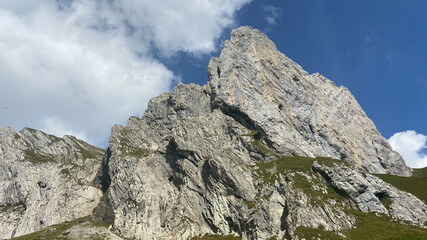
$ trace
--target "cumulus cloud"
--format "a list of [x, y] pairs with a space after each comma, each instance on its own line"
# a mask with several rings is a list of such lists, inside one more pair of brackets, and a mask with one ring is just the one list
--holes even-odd
[[55, 135], [74, 134], [99, 146], [105, 146], [108, 139], [110, 127], [116, 123], [124, 124], [129, 115], [141, 115], [149, 99], [170, 89], [180, 79], [159, 60], [154, 57], [154, 53], [164, 57], [173, 57], [176, 53], [181, 51], [196, 55], [212, 52], [217, 46], [217, 41], [224, 29], [234, 25], [234, 13], [251, 0], [202, 0], [126, 1], [122, 0], [100, 1], [72, 0], [42, 0], [38, 1], [10, 0], [2, 0], [0, 4], [0, 81], [2, 92], [0, 96], [0, 126], [11, 126], [16, 129], [26, 126], [42, 129]]
[[393, 149], [402, 155], [406, 163], [409, 167], [416, 168], [422, 168], [427, 166], [427, 154], [424, 153], [427, 148], [427, 136], [422, 134], [417, 133], [411, 129], [407, 131], [401, 132], [396, 133], [388, 139], [388, 141]]
[[263, 8], [265, 15], [265, 19], [269, 25], [274, 25], [276, 24], [278, 19], [280, 18], [282, 13], [281, 12], [280, 8], [272, 6], [273, 5], [264, 5]]
[[60, 120], [56, 118], [52, 117], [48, 117], [42, 121], [43, 125], [43, 126], [40, 130], [50, 134], [63, 136], [64, 135], [71, 135], [76, 137], [81, 140], [88, 141], [88, 139], [85, 133], [80, 131], [76, 132]]

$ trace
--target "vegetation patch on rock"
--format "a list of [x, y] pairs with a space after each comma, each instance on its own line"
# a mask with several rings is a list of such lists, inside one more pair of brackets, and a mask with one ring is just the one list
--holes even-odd
[[384, 174], [380, 174], [376, 175], [386, 182], [391, 184], [400, 190], [408, 192], [427, 203], [427, 167], [420, 169], [414, 169], [413, 173], [411, 177], [405, 177], [393, 175]]

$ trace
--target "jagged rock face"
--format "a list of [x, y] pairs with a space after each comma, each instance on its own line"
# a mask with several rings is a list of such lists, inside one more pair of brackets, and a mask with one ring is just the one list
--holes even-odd
[[[341, 210], [336, 210], [336, 202], [327, 202], [320, 207], [307, 206], [309, 198], [282, 177], [272, 184], [264, 184], [259, 175], [255, 174], [258, 162], [269, 158], [253, 144], [253, 132], [218, 109], [211, 111], [209, 107], [210, 97], [205, 87], [194, 85], [186, 86], [181, 84], [172, 92], [151, 100], [144, 119], [131, 118], [128, 126], [114, 126], [110, 140], [111, 156], [108, 161], [111, 184], [108, 192], [108, 200], [114, 213], [114, 222], [113, 229], [125, 237], [140, 239], [185, 239], [206, 233], [237, 234], [247, 239], [265, 239], [269, 237], [286, 235], [296, 226], [303, 224], [315, 227], [322, 225], [327, 229], [336, 230], [349, 229], [355, 222], [354, 217], [348, 216]], [[197, 104], [180, 105], [197, 97]], [[167, 116], [174, 119], [173, 123], [158, 116]], [[321, 180], [321, 175], [309, 176]], [[332, 217], [334, 221], [328, 221]]]
[[[419, 199], [408, 193], [399, 190], [375, 176], [361, 172], [351, 167], [339, 165], [329, 167], [315, 162], [313, 165], [313, 169], [318, 172], [327, 177], [335, 188], [344, 193], [353, 200], [353, 201], [362, 212], [375, 212], [389, 215], [396, 219], [407, 221], [413, 224], [422, 226], [427, 220], [427, 206]], [[385, 206], [380, 200], [390, 200], [389, 206]]]
[[[233, 31], [231, 40], [226, 42], [220, 57], [212, 59], [208, 67], [209, 83], [204, 86], [179, 84], [171, 93], [166, 93], [151, 100], [142, 120], [132, 116], [127, 126], [113, 126], [110, 141], [109, 154], [104, 163], [105, 172], [112, 181], [95, 215], [113, 224], [114, 231], [127, 238], [144, 239], [187, 239], [207, 233], [226, 235], [235, 234], [245, 239], [292, 238], [297, 227], [302, 226], [337, 231], [355, 228], [357, 218], [345, 210], [353, 207], [368, 212], [380, 212], [421, 225], [426, 219], [415, 216], [426, 208], [424, 204], [411, 195], [406, 199], [418, 204], [417, 210], [402, 208], [403, 198], [395, 201], [389, 211], [380, 201], [374, 190], [371, 204], [356, 196], [342, 199], [328, 185], [341, 189], [337, 179], [321, 167], [311, 169], [311, 163], [304, 169], [289, 167], [283, 156], [322, 156], [340, 159], [357, 168], [352, 170], [358, 173], [366, 170], [373, 173], [412, 174], [400, 156], [392, 150], [346, 88], [336, 86], [329, 80], [318, 74], [309, 75], [302, 68], [279, 52], [268, 38], [258, 31], [248, 27], [242, 27]], [[386, 190], [381, 190], [394, 197], [400, 192], [384, 184]], [[376, 181], [374, 189], [380, 189], [382, 182]], [[303, 157], [301, 161], [310, 161]]]
[[93, 208], [97, 206], [103, 191], [94, 187], [92, 183], [102, 162], [104, 151], [98, 148], [89, 145], [71, 136], [66, 136], [62, 139], [36, 130], [26, 128], [16, 134], [10, 127], [0, 128], [0, 239], [23, 235], [43, 228], [50, 225], [55, 224], [89, 215]]
[[[398, 190], [369, 173], [388, 173], [407, 176], [412, 173], [397, 153], [392, 150], [346, 88], [336, 86], [329, 80], [319, 74], [309, 75], [298, 65], [275, 49], [275, 45], [262, 33], [249, 27], [242, 27], [233, 31], [231, 40], [227, 41], [219, 58], [212, 58], [208, 67], [209, 83], [203, 86], [179, 84], [172, 92], [151, 99], [142, 119], [131, 117], [127, 126], [115, 125], [112, 129], [109, 147], [102, 162], [104, 151], [69, 136], [62, 139], [31, 129], [24, 129], [16, 134], [11, 128], [0, 128], [0, 238], [8, 238], [29, 233], [54, 224], [72, 220], [34, 233], [36, 237], [54, 236], [69, 239], [89, 238], [99, 236], [111, 239], [129, 238], [136, 239], [188, 239], [206, 234], [238, 235], [245, 239], [298, 239], [298, 227], [318, 228], [341, 233], [356, 227], [359, 219], [350, 210], [384, 214], [425, 228], [427, 219], [427, 206], [413, 195]], [[108, 223], [99, 228], [99, 220]], [[115, 235], [108, 230], [109, 223]]]
[[347, 88], [343, 87], [336, 87], [334, 83], [319, 74], [310, 75], [297, 64], [278, 51], [273, 42], [260, 32], [249, 27], [242, 27], [232, 32], [231, 40], [225, 42], [220, 58], [213, 58], [210, 63], [208, 69], [214, 104], [230, 115], [238, 114], [246, 116], [257, 130], [263, 134], [270, 145], [278, 152], [285, 155], [306, 156], [326, 156], [351, 162], [356, 165], [362, 167], [372, 173], [388, 173], [407, 176], [411, 174], [410, 169], [406, 167], [400, 155], [393, 151], [386, 140], [377, 130], [374, 124], [366, 115]]

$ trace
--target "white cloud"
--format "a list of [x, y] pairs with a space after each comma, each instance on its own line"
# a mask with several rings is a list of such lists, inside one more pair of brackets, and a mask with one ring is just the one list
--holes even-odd
[[273, 5], [265, 5], [264, 4], [263, 9], [265, 13], [265, 19], [269, 25], [274, 25], [276, 24], [278, 19], [282, 16], [281, 13], [282, 15], [280, 8], [272, 6]]
[[424, 152], [427, 148], [427, 135], [419, 134], [412, 130], [401, 132], [396, 133], [388, 139], [388, 141], [393, 149], [402, 155], [407, 165], [413, 168], [421, 168], [427, 166], [427, 156]]
[[71, 135], [76, 137], [79, 139], [86, 141], [88, 140], [86, 134], [83, 132], [76, 132], [72, 130], [65, 124], [60, 120], [56, 118], [52, 117], [48, 117], [42, 121], [43, 125], [43, 127], [39, 130], [41, 130], [47, 133], [62, 137], [65, 135]]
[[153, 51], [169, 58], [181, 50], [196, 55], [213, 51], [224, 28], [234, 25], [234, 13], [251, 0], [226, 1], [202, 0], [127, 1], [121, 0], [102, 1], [70, 0], [43, 0], [39, 1], [3, 0], [0, 4], [0, 83], [1, 88], [0, 101], [0, 126], [11, 126], [18, 129], [26, 126], [43, 129], [49, 132], [60, 136], [71, 133], [79, 134], [90, 142], [99, 146], [105, 146], [111, 126], [116, 123], [124, 124], [129, 115], [141, 115], [149, 99], [168, 90], [180, 79], [159, 61], [153, 57]]

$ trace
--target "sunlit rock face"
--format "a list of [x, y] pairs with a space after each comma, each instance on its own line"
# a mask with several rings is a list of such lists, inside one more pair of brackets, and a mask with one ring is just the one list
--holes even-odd
[[392, 150], [386, 140], [377, 130], [374, 124], [366, 115], [348, 89], [344, 87], [338, 87], [331, 81], [319, 74], [308, 74], [297, 64], [278, 51], [273, 42], [260, 32], [249, 27], [242, 27], [233, 31], [230, 41], [226, 41], [220, 57], [211, 59], [208, 69], [210, 80], [209, 85], [211, 89], [213, 98], [212, 104], [231, 116], [236, 112], [245, 115], [260, 132], [277, 152], [286, 155], [309, 156], [327, 156], [346, 161], [363, 168], [372, 173], [388, 173], [407, 176], [411, 174], [410, 169], [405, 165], [401, 156]]
[[411, 175], [411, 169], [406, 167], [400, 155], [393, 151], [358, 104], [347, 88], [338, 86], [319, 74], [308, 74], [298, 65], [277, 50], [273, 42], [260, 32], [250, 27], [240, 27], [232, 32], [231, 39], [225, 42], [220, 57], [211, 59], [207, 71], [210, 81], [203, 86], [178, 84], [173, 91], [151, 99], [142, 119], [131, 117], [127, 126], [113, 125], [107, 152], [70, 136], [60, 138], [29, 128], [16, 132], [9, 128], [0, 128], [0, 240], [32, 233], [26, 239], [189, 239], [207, 234], [239, 236], [243, 239], [301, 239], [301, 229], [310, 228], [332, 231], [342, 237], [350, 230], [358, 227], [360, 214], [380, 214], [405, 223], [425, 228], [427, 223], [427, 207], [423, 201], [386, 183], [374, 174]]
[[[206, 234], [239, 235], [244, 239], [293, 238], [297, 227], [302, 226], [314, 228], [321, 227], [327, 230], [342, 231], [356, 227], [356, 218], [344, 209], [353, 208], [368, 212], [380, 212], [421, 226], [425, 220], [426, 208], [423, 202], [410, 195], [395, 202], [391, 207], [382, 205], [380, 191], [397, 198], [398, 191], [370, 174], [383, 173], [407, 176], [411, 175], [411, 169], [406, 167], [400, 155], [393, 151], [358, 104], [347, 88], [335, 86], [333, 82], [318, 74], [308, 74], [298, 65], [277, 50], [273, 42], [259, 31], [248, 27], [242, 27], [233, 31], [230, 40], [226, 41], [219, 58], [212, 58], [207, 70], [210, 80], [205, 86], [179, 84], [172, 92], [163, 94], [151, 100], [142, 119], [131, 117], [127, 126], [116, 125], [112, 129], [109, 148], [101, 171], [102, 187], [106, 192], [99, 206], [94, 212], [94, 217], [112, 224], [112, 230], [121, 236], [138, 239], [185, 239]], [[361, 197], [353, 192], [351, 179], [338, 177], [346, 168], [361, 181], [370, 183], [369, 191]], [[402, 201], [411, 201], [417, 210], [400, 208]], [[332, 189], [341, 189], [350, 196], [340, 196]]]
[[93, 181], [101, 165], [105, 151], [88, 144], [71, 136], [60, 138], [32, 129], [26, 128], [19, 132], [15, 132], [8, 127], [0, 128], [0, 239], [5, 239], [22, 235], [33, 232], [51, 225], [89, 215], [98, 204], [103, 192], [94, 186]]

